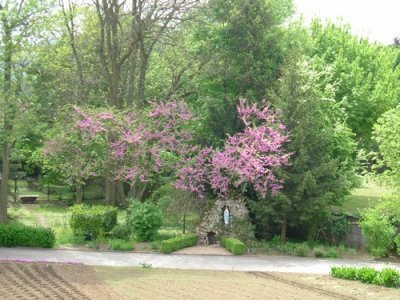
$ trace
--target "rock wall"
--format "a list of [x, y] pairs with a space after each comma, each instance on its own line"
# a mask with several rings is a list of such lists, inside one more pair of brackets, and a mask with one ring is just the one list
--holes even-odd
[[[245, 198], [239, 195], [231, 195], [230, 197], [224, 198], [217, 198], [213, 204], [206, 212], [203, 216], [199, 225], [197, 226], [196, 231], [199, 237], [199, 244], [211, 244], [215, 242], [214, 238], [217, 238], [221, 235], [235, 235], [235, 226], [243, 226], [243, 222], [246, 223], [245, 227], [251, 228], [251, 224], [249, 218]], [[229, 224], [224, 224], [224, 211], [227, 206], [229, 213]]]

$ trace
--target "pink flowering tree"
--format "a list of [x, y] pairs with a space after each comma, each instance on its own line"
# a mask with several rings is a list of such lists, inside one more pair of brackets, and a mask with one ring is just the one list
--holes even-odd
[[187, 159], [187, 164], [179, 170], [176, 187], [196, 193], [203, 198], [207, 185], [221, 196], [226, 196], [231, 188], [242, 188], [246, 185], [251, 185], [254, 190], [258, 192], [264, 197], [270, 191], [275, 194], [282, 186], [282, 182], [273, 171], [288, 164], [290, 154], [286, 153], [283, 146], [289, 139], [285, 126], [279, 122], [279, 114], [274, 111], [266, 104], [262, 109], [255, 104], [248, 104], [245, 99], [241, 99], [238, 108], [238, 113], [245, 126], [244, 130], [232, 136], [228, 136], [222, 150], [205, 149], [198, 152], [197, 156]]
[[[115, 182], [128, 183], [131, 187], [131, 196], [140, 199], [148, 186], [154, 184], [161, 174], [171, 175], [175, 172], [177, 164], [191, 149], [190, 143], [192, 139], [187, 128], [188, 124], [193, 117], [185, 103], [173, 101], [159, 104], [153, 103], [147, 112], [140, 115], [129, 112], [96, 110], [74, 107], [67, 117], [61, 119], [69, 121], [61, 123], [63, 129], [49, 141], [45, 152], [53, 161], [57, 158], [61, 158], [72, 167], [64, 172], [71, 175], [69, 180], [74, 182], [86, 180], [92, 176], [106, 176]], [[77, 169], [72, 169], [75, 164]]]

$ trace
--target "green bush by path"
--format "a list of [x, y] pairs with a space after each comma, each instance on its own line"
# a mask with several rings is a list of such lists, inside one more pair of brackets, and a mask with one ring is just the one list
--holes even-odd
[[400, 286], [400, 272], [396, 270], [388, 268], [383, 269], [379, 271], [369, 267], [356, 268], [354, 267], [331, 267], [331, 275], [337, 278], [351, 280], [357, 280], [368, 284], [372, 284], [395, 288]]
[[111, 249], [113, 250], [120, 251], [131, 251], [134, 249], [134, 245], [132, 241], [128, 241], [123, 239], [112, 239], [114, 240], [110, 240], [109, 244]]
[[163, 217], [161, 211], [155, 204], [151, 203], [141, 203], [135, 200], [131, 200], [131, 203], [129, 208], [129, 212], [127, 223], [131, 228], [132, 231], [135, 235], [138, 241], [152, 241], [156, 235], [158, 231], [162, 225]]
[[198, 240], [197, 236], [193, 234], [189, 234], [187, 235], [179, 236], [177, 237], [162, 241], [161, 244], [160, 250], [164, 253], [170, 253], [174, 251], [196, 245]]
[[11, 247], [16, 247], [20, 246], [25, 247], [33, 247], [52, 248], [55, 243], [55, 235], [53, 230], [47, 228], [35, 227], [26, 226], [21, 224], [0, 224], [0, 246]]
[[118, 239], [129, 240], [131, 235], [131, 229], [128, 225], [124, 224], [118, 224], [112, 229], [110, 233], [113, 238]]
[[99, 235], [100, 232], [105, 233], [111, 231], [117, 223], [117, 210], [115, 207], [105, 206], [100, 205], [91, 207], [82, 205], [76, 205], [71, 208], [71, 215], [70, 224], [75, 236], [76, 235], [84, 235], [92, 239], [96, 239]]
[[247, 250], [247, 248], [245, 244], [239, 240], [234, 238], [224, 237], [222, 237], [221, 240], [221, 245], [229, 251], [235, 255], [240, 255], [244, 254]]

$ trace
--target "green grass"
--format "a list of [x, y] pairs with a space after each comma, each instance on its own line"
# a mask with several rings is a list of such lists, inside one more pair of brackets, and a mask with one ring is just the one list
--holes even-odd
[[375, 207], [378, 201], [384, 196], [393, 193], [391, 189], [383, 187], [372, 181], [368, 181], [363, 183], [362, 187], [354, 190], [351, 195], [346, 196], [342, 207], [341, 205], [340, 209], [347, 213], [354, 215], [358, 215], [360, 210], [368, 208]]

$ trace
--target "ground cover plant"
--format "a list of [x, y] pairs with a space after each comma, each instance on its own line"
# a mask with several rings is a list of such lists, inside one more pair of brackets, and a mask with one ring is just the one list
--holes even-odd
[[331, 275], [338, 278], [350, 280], [357, 280], [365, 283], [385, 286], [386, 287], [396, 288], [400, 287], [400, 272], [394, 269], [385, 268], [380, 271], [367, 267], [360, 268], [354, 267], [331, 267]]

